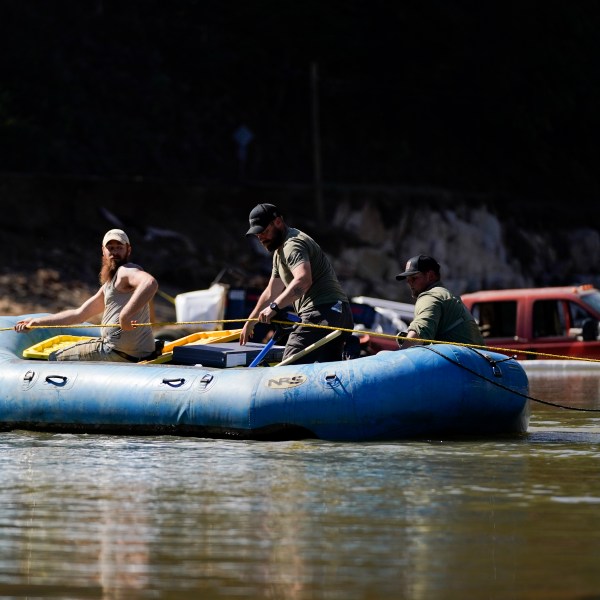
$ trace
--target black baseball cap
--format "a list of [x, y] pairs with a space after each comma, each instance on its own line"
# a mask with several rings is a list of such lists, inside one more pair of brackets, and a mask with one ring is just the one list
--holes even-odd
[[275, 205], [266, 203], [259, 204], [253, 208], [249, 215], [249, 223], [250, 227], [245, 236], [261, 234], [264, 230], [276, 217], [281, 216], [281, 214]]
[[440, 271], [440, 266], [434, 258], [426, 255], [418, 255], [409, 259], [406, 264], [405, 271], [396, 276], [396, 280], [403, 280], [407, 277], [420, 272], [426, 272], [432, 270], [438, 274]]

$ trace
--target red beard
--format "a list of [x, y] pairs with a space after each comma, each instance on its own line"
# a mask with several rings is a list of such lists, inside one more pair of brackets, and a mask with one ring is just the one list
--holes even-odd
[[126, 259], [107, 258], [103, 255], [101, 269], [99, 275], [100, 284], [102, 285], [112, 280], [118, 269], [122, 265], [126, 264]]

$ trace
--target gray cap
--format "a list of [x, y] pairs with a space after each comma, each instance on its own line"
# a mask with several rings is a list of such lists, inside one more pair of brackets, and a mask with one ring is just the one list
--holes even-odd
[[127, 235], [123, 230], [119, 229], [110, 229], [105, 235], [103, 239], [102, 246], [106, 246], [107, 243], [112, 240], [120, 242], [120, 243], [130, 245], [129, 239]]

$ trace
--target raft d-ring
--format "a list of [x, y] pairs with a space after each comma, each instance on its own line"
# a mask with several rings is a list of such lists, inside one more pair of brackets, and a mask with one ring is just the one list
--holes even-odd
[[492, 372], [494, 376], [498, 378], [504, 376], [501, 370], [498, 366], [499, 363], [505, 362], [509, 360], [514, 360], [514, 357], [508, 357], [502, 360], [497, 360], [493, 359], [490, 355], [484, 353], [480, 355], [482, 355], [489, 363], [492, 368]]
[[335, 372], [332, 373], [328, 372], [330, 373], [325, 373], [324, 380], [325, 378], [325, 383], [330, 387], [336, 387], [342, 384], [340, 380]]
[[200, 380], [200, 391], [204, 391], [208, 389], [208, 387], [213, 380], [214, 378], [212, 374], [211, 374], [206, 373]]

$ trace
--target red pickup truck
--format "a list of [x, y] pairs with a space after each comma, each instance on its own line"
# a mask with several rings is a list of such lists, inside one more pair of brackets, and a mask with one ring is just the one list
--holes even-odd
[[[600, 359], [600, 342], [598, 335], [600, 316], [600, 291], [589, 285], [575, 286], [481, 291], [462, 295], [462, 300], [477, 320], [487, 345], [508, 350], [516, 354], [520, 360], [533, 359], [550, 359], [563, 356], [596, 359]], [[396, 339], [365, 334], [360, 338], [365, 353], [373, 354], [383, 350], [398, 350]], [[404, 316], [404, 320], [409, 323], [412, 317]], [[519, 350], [528, 352], [518, 354]]]
[[462, 295], [462, 299], [477, 321], [488, 346], [500, 347], [516, 351], [525, 350], [529, 354], [517, 354], [518, 359], [548, 359], [563, 356], [600, 359], [599, 323], [600, 319], [600, 291], [589, 285], [481, 291]]

